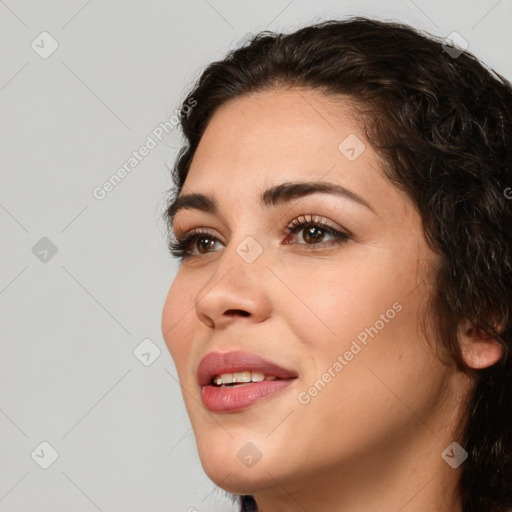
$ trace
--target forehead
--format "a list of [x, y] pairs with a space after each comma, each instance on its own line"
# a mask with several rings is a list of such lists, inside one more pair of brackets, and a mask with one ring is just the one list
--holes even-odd
[[363, 197], [375, 197], [375, 202], [386, 198], [393, 201], [406, 199], [403, 193], [389, 182], [382, 171], [382, 161], [366, 139], [364, 125], [353, 102], [341, 95], [335, 98], [316, 91], [292, 89], [274, 89], [251, 94], [229, 101], [216, 111], [202, 137], [193, 159], [183, 193], [198, 192], [219, 197], [233, 195], [239, 198], [253, 198], [266, 188], [285, 181], [308, 180], [329, 181], [349, 188]]
[[232, 100], [221, 106], [213, 116], [200, 142], [195, 160], [201, 160], [203, 150], [207, 149], [209, 157], [227, 158], [239, 164], [249, 156], [264, 161], [283, 155], [294, 161], [313, 154], [317, 158], [321, 152], [325, 158], [338, 157], [338, 144], [350, 134], [357, 135], [359, 139], [365, 139], [362, 123], [358, 123], [355, 110], [341, 97], [337, 102], [321, 93], [307, 90], [288, 90], [274, 89], [244, 96]]

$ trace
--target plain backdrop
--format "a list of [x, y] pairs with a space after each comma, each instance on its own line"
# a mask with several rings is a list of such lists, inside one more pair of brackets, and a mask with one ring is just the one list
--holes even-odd
[[[0, 276], [1, 334], [0, 381], [0, 512], [130, 512], [229, 511], [231, 505], [202, 472], [171, 359], [159, 328], [164, 299], [178, 266], [166, 250], [164, 225], [160, 219], [171, 183], [169, 172], [182, 139], [174, 128], [130, 168], [128, 159], [170, 118], [201, 69], [258, 30], [289, 31], [310, 23], [352, 15], [366, 15], [389, 20], [402, 20], [443, 38], [456, 31], [469, 43], [469, 50], [507, 78], [512, 79], [512, 0], [470, 1], [422, 0], [352, 1], [262, 0], [119, 1], [97, 0], [42, 1], [0, 0], [0, 52], [1, 164], [0, 219], [3, 246]], [[102, 185], [123, 165], [131, 170], [110, 190]]]

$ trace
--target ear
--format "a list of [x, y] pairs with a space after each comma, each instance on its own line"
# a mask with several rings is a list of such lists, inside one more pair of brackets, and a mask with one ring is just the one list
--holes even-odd
[[459, 323], [458, 334], [459, 341], [464, 362], [470, 367], [474, 369], [481, 369], [489, 367], [498, 362], [503, 356], [503, 348], [498, 341], [485, 332], [477, 325], [469, 319], [465, 319]]

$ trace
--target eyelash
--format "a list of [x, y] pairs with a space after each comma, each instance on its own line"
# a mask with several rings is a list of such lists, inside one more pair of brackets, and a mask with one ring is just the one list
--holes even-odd
[[[319, 227], [325, 232], [333, 236], [332, 244], [340, 245], [346, 242], [350, 239], [350, 235], [337, 230], [321, 221], [319, 217], [310, 215], [308, 216], [300, 216], [291, 221], [285, 229], [286, 237], [299, 232], [307, 227]], [[189, 248], [191, 244], [201, 238], [207, 238], [212, 241], [219, 241], [217, 237], [206, 231], [199, 229], [192, 229], [181, 237], [174, 237], [168, 244], [169, 250], [173, 257], [178, 258], [182, 261], [193, 256], [203, 256], [209, 253], [191, 255]], [[297, 244], [308, 246], [308, 250], [317, 250], [316, 246], [321, 244], [312, 243], [314, 244]]]

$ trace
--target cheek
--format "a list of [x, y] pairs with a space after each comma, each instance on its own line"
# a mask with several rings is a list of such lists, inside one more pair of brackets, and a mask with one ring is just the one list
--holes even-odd
[[322, 265], [317, 264], [314, 273], [304, 265], [291, 266], [281, 269], [282, 280], [288, 284], [290, 289], [281, 289], [280, 295], [276, 295], [281, 310], [287, 318], [288, 324], [293, 327], [298, 338], [304, 340], [310, 350], [321, 355], [323, 351], [330, 353], [334, 350], [348, 350], [351, 341], [359, 336], [363, 342], [369, 336], [366, 330], [370, 329], [374, 332], [373, 326], [377, 323], [377, 331], [385, 331], [391, 323], [396, 323], [398, 315], [393, 305], [398, 302], [403, 306], [405, 301], [410, 302], [411, 298], [406, 296], [414, 287], [414, 265], [409, 270], [409, 262], [399, 262], [388, 254], [370, 253], [371, 258], [365, 259], [361, 251], [343, 254], [339, 262], [327, 261]]
[[[307, 380], [301, 382], [302, 400], [310, 402], [303, 407], [310, 418], [323, 418], [322, 424], [333, 425], [333, 431], [342, 427], [346, 435], [353, 440], [366, 440], [366, 435], [373, 436], [376, 422], [380, 424], [380, 435], [389, 435], [399, 425], [414, 420], [411, 410], [427, 416], [442, 392], [443, 368], [419, 330], [419, 316], [424, 310], [418, 306], [426, 300], [426, 287], [419, 287], [412, 293], [400, 292], [393, 288], [393, 293], [371, 291], [372, 303], [357, 301], [350, 303], [343, 309], [332, 309], [330, 317], [326, 317], [337, 334], [321, 339], [309, 336], [308, 348], [314, 362], [313, 371], [307, 373]], [[337, 299], [349, 299], [349, 294], [338, 294]]]
[[[417, 285], [415, 259], [403, 260], [387, 257], [354, 264], [346, 263], [346, 270], [325, 265], [315, 273], [314, 284], [304, 278], [305, 272], [287, 272], [287, 282], [294, 283], [294, 291], [303, 302], [291, 299], [283, 308], [286, 312], [288, 325], [293, 326], [296, 339], [300, 340], [309, 362], [305, 366], [306, 381], [301, 382], [301, 391], [305, 391], [324, 375], [328, 383], [315, 400], [316, 413], [323, 415], [332, 413], [334, 417], [351, 409], [358, 411], [365, 404], [380, 410], [390, 406], [390, 402], [397, 401], [390, 389], [414, 402], [413, 392], [427, 397], [439, 371], [439, 367], [420, 329], [420, 318], [424, 313], [423, 307], [430, 289], [425, 285]], [[345, 396], [345, 401], [340, 401], [340, 395]]]
[[195, 316], [194, 303], [190, 291], [190, 286], [186, 286], [187, 283], [177, 274], [170, 288], [165, 301], [162, 313], [161, 326], [164, 339], [167, 347], [175, 363], [179, 374], [183, 373], [184, 367], [190, 355], [189, 353], [191, 347], [190, 338], [192, 334], [192, 324]]

